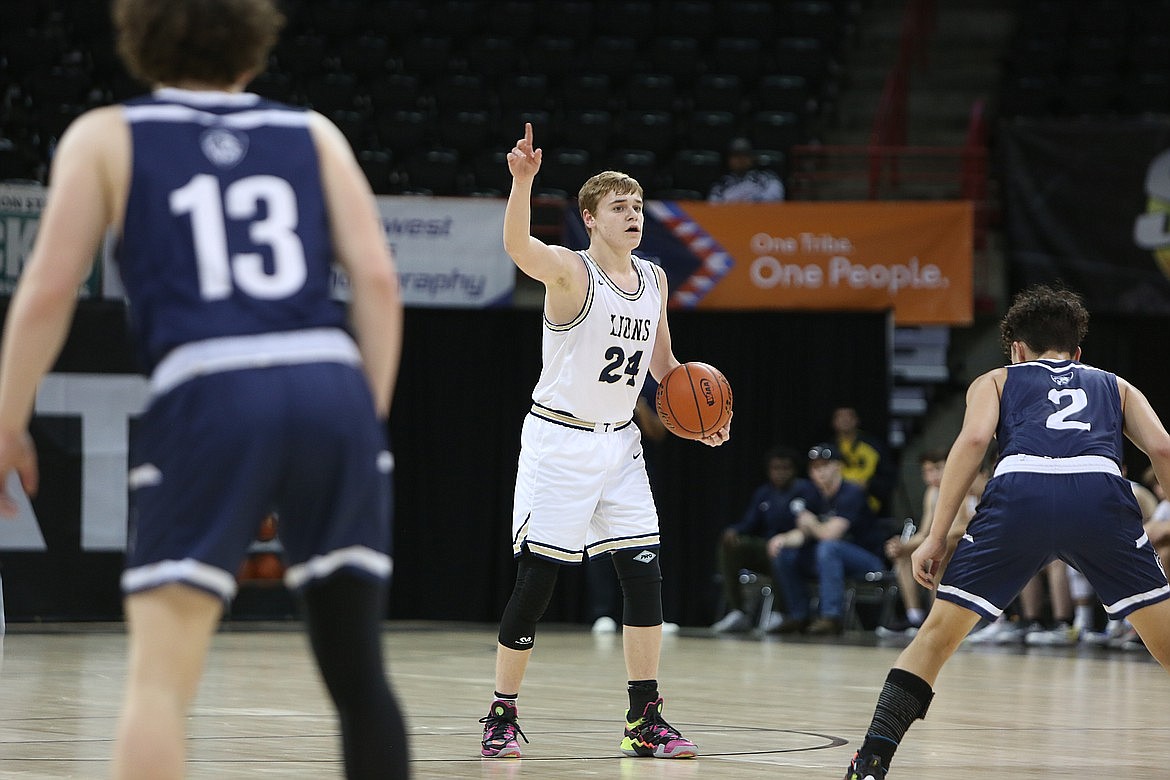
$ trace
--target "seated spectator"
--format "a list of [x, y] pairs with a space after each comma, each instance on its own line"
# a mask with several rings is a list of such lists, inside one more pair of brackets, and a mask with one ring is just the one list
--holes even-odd
[[905, 612], [905, 619], [888, 626], [879, 626], [878, 631], [879, 636], [905, 635], [912, 636], [925, 618], [923, 590], [914, 580], [911, 559], [911, 555], [928, 536], [945, 461], [945, 453], [939, 450], [928, 450], [923, 453], [920, 459], [922, 480], [925, 486], [921, 512], [917, 526], [909, 518], [901, 536], [892, 537], [886, 543], [884, 553], [892, 563]]
[[[774, 578], [781, 585], [787, 606], [785, 622], [777, 629], [778, 633], [807, 633], [811, 635], [835, 635], [843, 632], [846, 579], [863, 577], [868, 572], [886, 570], [886, 562], [882, 557], [883, 544], [890, 535], [870, 512], [865, 491], [859, 486], [843, 479], [841, 456], [830, 443], [815, 445], [809, 452], [809, 478], [817, 493], [817, 500], [797, 514], [795, 530], [775, 537], [771, 544], [778, 548], [773, 559]], [[810, 605], [806, 582], [810, 577], [819, 581], [819, 616], [810, 623]]]
[[[728, 608], [726, 615], [711, 627], [716, 633], [748, 631], [754, 622], [746, 612], [738, 575], [742, 569], [759, 572], [770, 572], [772, 568], [768, 542], [776, 536], [795, 529], [795, 513], [818, 496], [808, 481], [798, 476], [798, 454], [790, 448], [779, 446], [771, 449], [765, 455], [767, 481], [756, 489], [742, 518], [724, 530], [718, 547], [718, 570], [722, 577], [724, 602]], [[780, 619], [776, 617], [763, 620], [765, 629], [775, 627]]]
[[779, 176], [773, 171], [757, 167], [757, 159], [751, 143], [747, 138], [739, 137], [731, 140], [726, 155], [726, 164], [728, 171], [712, 185], [708, 197], [709, 202], [717, 203], [740, 202], [761, 202], [782, 201], [785, 196], [784, 186]]

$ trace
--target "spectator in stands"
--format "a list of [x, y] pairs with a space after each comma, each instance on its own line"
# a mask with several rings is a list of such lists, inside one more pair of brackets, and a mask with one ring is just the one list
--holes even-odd
[[[843, 479], [843, 459], [832, 444], [822, 443], [809, 450], [809, 478], [818, 493], [817, 500], [796, 515], [796, 529], [780, 536], [773, 566], [774, 578], [781, 585], [787, 606], [786, 619], [776, 631], [781, 634], [806, 632], [812, 635], [834, 635], [843, 632], [846, 579], [863, 577], [868, 572], [886, 570], [886, 563], [880, 554], [888, 535], [869, 510], [865, 492], [861, 487]], [[819, 581], [819, 618], [809, 623], [810, 606], [806, 583], [809, 577]]]
[[910, 562], [912, 553], [927, 538], [946, 456], [942, 450], [927, 450], [920, 457], [921, 477], [925, 487], [923, 495], [922, 509], [917, 526], [908, 517], [902, 534], [891, 538], [886, 542], [885, 555], [892, 562], [905, 612], [905, 620], [888, 626], [879, 627], [878, 633], [883, 636], [902, 635], [913, 635], [922, 623], [926, 613], [923, 602], [923, 590], [915, 582]]
[[[798, 476], [799, 457], [796, 451], [784, 446], [775, 446], [765, 454], [766, 481], [756, 489], [742, 518], [724, 530], [718, 548], [718, 570], [721, 574], [724, 600], [729, 612], [711, 627], [716, 633], [748, 631], [752, 626], [752, 620], [746, 613], [738, 576], [742, 569], [759, 572], [771, 572], [772, 561], [781, 548], [780, 541], [771, 541], [794, 530], [796, 516], [807, 505], [816, 501], [819, 495], [807, 480]], [[779, 627], [779, 615], [764, 618], [764, 630]]]
[[1157, 502], [1153, 510], [1147, 514], [1144, 527], [1165, 568], [1170, 566], [1170, 518], [1170, 503], [1162, 486], [1158, 481], [1151, 465], [1143, 475], [1143, 482], [1147, 488], [1156, 497]]
[[892, 491], [896, 476], [893, 460], [885, 446], [877, 438], [866, 433], [860, 429], [860, 420], [855, 407], [843, 405], [834, 409], [831, 420], [836, 450], [843, 460], [842, 474], [845, 479], [862, 487], [867, 491], [869, 508], [877, 516], [884, 516], [889, 507]]
[[723, 203], [734, 202], [768, 202], [784, 200], [785, 192], [783, 183], [778, 175], [773, 171], [758, 167], [756, 155], [751, 143], [747, 138], [739, 137], [731, 141], [726, 153], [727, 172], [712, 185], [708, 197], [709, 202]]

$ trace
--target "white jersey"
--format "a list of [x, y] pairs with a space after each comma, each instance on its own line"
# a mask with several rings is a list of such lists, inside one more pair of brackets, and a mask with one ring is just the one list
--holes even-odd
[[630, 420], [649, 368], [661, 312], [663, 293], [653, 263], [637, 257], [632, 258], [638, 281], [636, 291], [625, 291], [615, 284], [585, 251], [579, 253], [588, 272], [589, 282], [583, 306], [576, 317], [564, 324], [550, 322], [546, 315], [542, 344], [542, 371], [533, 393], [534, 413], [551, 412], [596, 424], [625, 422]]

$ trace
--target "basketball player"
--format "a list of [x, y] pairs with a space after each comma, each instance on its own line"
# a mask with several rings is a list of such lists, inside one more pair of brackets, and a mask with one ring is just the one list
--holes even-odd
[[1019, 293], [1001, 323], [1002, 341], [1012, 363], [979, 376], [968, 389], [966, 415], [943, 472], [929, 536], [911, 557], [916, 580], [929, 589], [947, 552], [946, 537], [994, 435], [1001, 455], [977, 510], [938, 584], [936, 601], [923, 626], [889, 672], [865, 740], [846, 773], [846, 780], [883, 780], [895, 751], [913, 721], [926, 716], [939, 670], [980, 618], [996, 618], [1030, 579], [1053, 559], [1060, 558], [1084, 572], [1112, 619], [1129, 618], [1156, 660], [1170, 670], [1170, 585], [1143, 530], [1141, 512], [1120, 467], [1124, 435], [1149, 456], [1159, 479], [1170, 479], [1170, 436], [1142, 392], [1122, 378], [1080, 362], [1080, 344], [1088, 329], [1088, 313], [1075, 293], [1041, 285]]
[[[660, 268], [631, 254], [643, 238], [642, 188], [635, 179], [609, 170], [587, 180], [579, 192], [579, 209], [590, 238], [589, 249], [580, 253], [530, 237], [530, 204], [533, 180], [541, 165], [542, 151], [534, 147], [532, 125], [526, 123], [524, 136], [507, 155], [513, 182], [504, 218], [504, 247], [520, 269], [545, 285], [542, 373], [533, 393], [534, 403], [523, 425], [513, 520], [513, 547], [518, 563], [515, 587], [501, 619], [495, 671], [495, 697], [483, 722], [482, 756], [520, 757], [516, 701], [533, 646], [536, 626], [546, 609], [561, 565], [582, 563], [583, 557], [610, 554], [623, 590], [623, 641], [628, 677], [629, 708], [621, 750], [628, 755], [678, 759], [696, 756], [696, 747], [663, 719], [657, 676], [663, 622], [658, 521], [641, 450], [640, 435], [631, 418], [648, 370], [658, 380], [679, 363], [672, 351], [666, 316], [666, 277]], [[718, 446], [729, 438], [729, 423], [702, 441]]]
[[[129, 672], [111, 769], [115, 778], [181, 778], [185, 772], [185, 721], [225, 601], [235, 594], [235, 573], [264, 516], [278, 510], [288, 565], [286, 582], [304, 597], [312, 649], [339, 714], [347, 778], [408, 777], [404, 724], [384, 674], [379, 630], [391, 561], [388, 556], [391, 460], [384, 431], [400, 352], [401, 308], [396, 275], [368, 185], [338, 129], [319, 115], [262, 100], [241, 90], [264, 65], [284, 21], [272, 0], [116, 0], [113, 10], [119, 50], [130, 71], [157, 88], [150, 96], [87, 112], [64, 134], [55, 156], [51, 188], [32, 252], [9, 310], [0, 365], [0, 478], [15, 470], [29, 493], [37, 488], [37, 459], [27, 431], [39, 379], [50, 369], [66, 336], [79, 289], [106, 229], [113, 228], [137, 346], [150, 372], [152, 395], [130, 458], [131, 529], [122, 584], [129, 637]], [[335, 259], [349, 272], [354, 297], [348, 311], [331, 299], [330, 269]], [[3, 495], [0, 510], [13, 511], [11, 496]]]

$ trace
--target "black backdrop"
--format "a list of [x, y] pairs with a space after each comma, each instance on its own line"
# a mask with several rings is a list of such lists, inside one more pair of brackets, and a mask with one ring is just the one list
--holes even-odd
[[[391, 613], [394, 617], [497, 621], [509, 594], [515, 570], [510, 547], [510, 511], [521, 424], [540, 368], [540, 312], [517, 310], [451, 311], [409, 310], [402, 374], [391, 418], [391, 435], [396, 458], [396, 551]], [[704, 360], [722, 369], [733, 388], [735, 407], [731, 441], [717, 449], [669, 436], [658, 453], [655, 486], [663, 532], [664, 601], [668, 620], [697, 625], [712, 620], [715, 539], [724, 525], [741, 514], [752, 489], [763, 480], [762, 453], [780, 441], [802, 448], [828, 436], [828, 418], [836, 402], [855, 403], [867, 428], [879, 432], [887, 427], [888, 387], [888, 318], [885, 314], [833, 313], [702, 313], [678, 311], [670, 314], [674, 352], [680, 360]], [[585, 620], [584, 577], [580, 567], [566, 568], [546, 620]]]
[[[531, 310], [407, 310], [403, 362], [390, 425], [396, 461], [395, 573], [389, 617], [495, 622], [508, 596], [515, 570], [510, 551], [510, 514], [520, 428], [540, 366], [541, 313]], [[752, 489], [763, 479], [761, 456], [770, 445], [782, 441], [802, 448], [827, 436], [830, 411], [837, 402], [855, 403], [870, 430], [885, 430], [888, 399], [888, 318], [885, 314], [717, 313], [671, 312], [674, 351], [681, 360], [704, 360], [721, 368], [733, 387], [736, 411], [731, 442], [717, 449], [671, 437], [657, 451], [656, 490], [664, 534], [665, 600], [669, 619], [694, 625], [712, 620], [715, 539], [723, 525], [739, 516]], [[81, 427], [76, 417], [37, 417], [32, 427], [42, 460], [42, 491], [34, 503], [49, 552], [0, 552], [8, 614], [11, 620], [116, 618], [121, 613], [117, 585], [121, 554], [80, 551]], [[120, 305], [83, 301], [56, 372], [133, 372]], [[566, 568], [547, 620], [584, 620], [584, 578], [580, 567]]]

